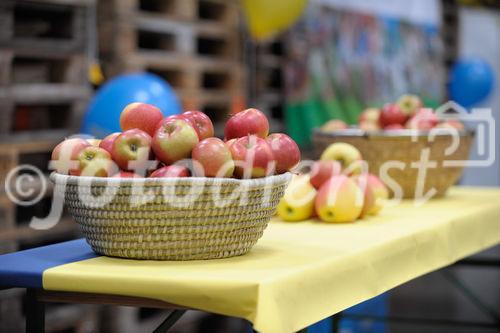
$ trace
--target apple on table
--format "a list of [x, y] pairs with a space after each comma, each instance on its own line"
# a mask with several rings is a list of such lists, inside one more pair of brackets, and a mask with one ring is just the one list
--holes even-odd
[[72, 169], [78, 168], [77, 163], [78, 155], [82, 149], [83, 149], [92, 145], [86, 140], [81, 138], [71, 138], [63, 141], [58, 144], [53, 150], [51, 156], [51, 166], [57, 172], [62, 174], [66, 174], [70, 173]]
[[113, 144], [115, 140], [121, 133], [122, 132], [116, 132], [106, 136], [106, 137], [102, 139], [99, 145], [99, 147], [104, 149], [110, 153], [111, 154], [112, 154]]
[[201, 141], [193, 148], [192, 155], [193, 161], [197, 162], [194, 166], [195, 173], [200, 176], [225, 178], [232, 177], [235, 167], [231, 152], [228, 146], [220, 138], [210, 137]]
[[321, 130], [326, 131], [333, 131], [347, 129], [348, 127], [348, 125], [343, 121], [339, 119], [333, 119], [331, 120], [330, 120], [321, 126]]
[[79, 151], [77, 158], [78, 164], [77, 168], [70, 170], [70, 174], [74, 176], [83, 176], [104, 177], [108, 177], [112, 175], [118, 171], [118, 168], [112, 159], [110, 154], [105, 150], [101, 148], [93, 146], [88, 146]]
[[160, 109], [155, 106], [150, 104], [142, 103], [135, 102], [128, 105], [124, 108], [120, 115], [120, 126], [123, 131], [134, 129], [138, 129], [143, 131], [152, 136], [153, 136], [156, 126], [161, 119], [163, 119], [163, 115]]
[[200, 141], [204, 139], [209, 138], [214, 136], [214, 128], [212, 122], [208, 116], [204, 113], [199, 111], [186, 111], [179, 116], [186, 120], [192, 125], [196, 132]]
[[351, 174], [358, 174], [362, 172], [362, 166], [360, 162], [362, 161], [362, 157], [360, 151], [355, 147], [349, 144], [342, 142], [335, 142], [337, 143], [330, 144], [323, 152], [319, 160], [336, 161], [340, 163], [343, 171], [346, 171]]
[[364, 109], [358, 118], [358, 123], [364, 123], [362, 122], [373, 123], [378, 124], [380, 116], [381, 111], [379, 108], [369, 107], [371, 108]]
[[257, 137], [265, 139], [269, 133], [269, 123], [267, 118], [261, 111], [254, 108], [250, 108], [235, 114], [228, 120], [226, 124], [224, 129], [225, 139], [228, 140], [235, 138], [240, 138], [249, 135], [256, 135]]
[[188, 121], [181, 119], [170, 119], [169, 121], [165, 121], [156, 131], [152, 139], [152, 148], [156, 156], [159, 160], [167, 165], [175, 163], [175, 162], [183, 159], [190, 158], [193, 148], [199, 143], [198, 134]]
[[423, 103], [421, 99], [417, 95], [409, 94], [405, 94], [400, 97], [399, 98], [396, 103], [399, 107], [402, 112], [409, 117], [413, 116], [419, 109], [423, 107]]
[[255, 135], [248, 135], [238, 139], [229, 147], [235, 164], [234, 174], [239, 178], [256, 178], [265, 177], [273, 173], [275, 166], [274, 156], [271, 148], [265, 139], [263, 139]]
[[409, 115], [404, 113], [401, 109], [398, 104], [392, 104], [388, 103], [383, 106], [380, 113], [379, 119], [379, 123], [382, 128], [395, 124], [404, 125], [409, 118]]
[[460, 130], [460, 131], [465, 130], [465, 126], [464, 125], [460, 120], [456, 119], [449, 119], [441, 122], [437, 125], [435, 126], [438, 128], [444, 128]]
[[364, 194], [354, 180], [344, 175], [331, 177], [325, 184], [322, 185], [317, 194], [315, 201], [315, 208], [318, 215], [323, 221], [328, 222], [341, 223], [354, 221], [361, 215], [364, 199]]
[[150, 167], [151, 148], [152, 140], [149, 134], [139, 129], [131, 129], [125, 131], [116, 137], [113, 143], [112, 152], [111, 156], [121, 169], [127, 171], [133, 171], [145, 177], [146, 172]]
[[285, 221], [300, 221], [305, 220], [313, 216], [314, 212], [314, 204], [316, 196], [316, 189], [311, 184], [309, 175], [305, 174], [301, 175], [294, 175], [291, 181], [277, 207], [277, 213], [279, 217]]
[[315, 189], [319, 189], [322, 185], [332, 177], [338, 175], [342, 174], [342, 166], [339, 161], [333, 160], [318, 160], [320, 161], [315, 161], [311, 168], [310, 175], [310, 180], [311, 184]]
[[182, 177], [188, 177], [190, 176], [190, 172], [188, 168], [184, 166], [180, 165], [177, 165], [173, 164], [175, 165], [164, 166], [152, 172], [149, 178]]
[[412, 118], [410, 118], [406, 124], [406, 127], [410, 129], [429, 130], [433, 128], [438, 124], [439, 120], [435, 113], [434, 113], [432, 109], [428, 108], [422, 108], [415, 113]]
[[276, 162], [276, 173], [281, 174], [290, 170], [296, 166], [300, 162], [301, 154], [298, 146], [294, 140], [286, 134], [280, 133], [275, 133], [269, 135], [266, 139], [272, 151], [274, 158]]

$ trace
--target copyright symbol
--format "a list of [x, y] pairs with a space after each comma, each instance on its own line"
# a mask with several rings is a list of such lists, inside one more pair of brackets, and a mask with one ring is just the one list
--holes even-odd
[[[22, 164], [10, 170], [6, 177], [5, 184], [5, 192], [9, 199], [14, 203], [21, 206], [30, 206], [40, 201], [43, 197], [47, 190], [47, 180], [41, 170], [31, 165], [26, 164]], [[40, 185], [35, 187], [35, 184]], [[26, 198], [33, 198], [29, 200]], [[40, 193], [36, 193], [37, 190]]]

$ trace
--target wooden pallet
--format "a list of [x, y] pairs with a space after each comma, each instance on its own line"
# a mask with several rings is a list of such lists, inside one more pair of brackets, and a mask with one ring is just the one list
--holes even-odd
[[284, 81], [284, 67], [285, 63], [284, 36], [273, 41], [252, 46], [254, 47], [255, 61], [252, 80], [252, 88], [251, 95], [256, 107], [263, 111], [270, 118], [271, 128], [271, 132], [281, 132], [285, 131], [284, 122], [285, 92]]
[[[32, 216], [44, 217], [50, 205], [52, 190], [49, 182], [42, 202], [26, 207], [14, 204], [5, 193], [5, 178], [8, 172], [20, 163], [38, 166], [48, 176], [48, 163], [52, 148], [67, 135], [76, 130], [92, 91], [87, 82], [88, 34], [90, 27], [88, 17], [91, 8], [96, 4], [96, 0], [0, 0], [0, 178], [2, 185], [0, 189], [0, 254], [75, 238], [78, 234], [77, 224], [65, 215], [54, 228], [47, 230], [35, 230], [28, 225]], [[82, 332], [97, 331], [98, 316], [97, 307], [73, 306], [56, 306], [47, 311], [46, 332]], [[22, 295], [18, 292], [0, 291], [0, 331], [17, 332], [25, 330], [22, 315]], [[37, 195], [42, 188], [40, 181], [28, 184]]]
[[[44, 217], [51, 199], [52, 187], [50, 181], [43, 195], [45, 201], [25, 207], [17, 205], [11, 201], [5, 192], [5, 186], [14, 185], [6, 182], [6, 177], [10, 170], [20, 164], [29, 164], [40, 168], [45, 174], [45, 180], [47, 180], [49, 170], [47, 169], [53, 147], [64, 138], [63, 132], [47, 131], [35, 137], [36, 141], [30, 140], [30, 135], [4, 137], [0, 142], [0, 180], [2, 184], [0, 191], [0, 254], [48, 244], [55, 241], [61, 241], [75, 238], [79, 235], [76, 223], [65, 214], [56, 226], [47, 230], [36, 230], [30, 227], [28, 223], [32, 216]], [[68, 306], [55, 308], [47, 312], [47, 332], [61, 332], [67, 329], [71, 329], [75, 332], [87, 332], [86, 327], [94, 327], [98, 321], [96, 308]], [[20, 290], [12, 290], [0, 291], [0, 319], [1, 325], [0, 332], [3, 328], [8, 332], [18, 332], [24, 330], [24, 321], [22, 317], [22, 294]], [[41, 181], [28, 184], [33, 191], [32, 197], [36, 195], [41, 191]], [[32, 199], [29, 196], [23, 199]]]
[[85, 55], [81, 54], [73, 54], [67, 55], [61, 54], [57, 54], [50, 56], [35, 53], [27, 54], [6, 48], [0, 49], [0, 87], [3, 88], [13, 85], [40, 84], [63, 84], [63, 83], [86, 86], [86, 79], [87, 59]]
[[236, 99], [241, 99], [244, 94], [244, 81], [245, 72], [240, 53], [242, 43], [238, 21], [239, 14], [237, 4], [231, 1], [203, 0], [113, 0], [99, 3], [100, 24], [99, 29], [101, 55], [103, 59], [106, 73], [112, 76], [127, 72], [146, 71], [154, 73], [165, 79], [175, 89], [185, 109], [199, 109], [205, 112], [216, 122], [224, 121], [231, 111], [231, 107]]
[[4, 136], [21, 136], [30, 135], [35, 137], [42, 133], [50, 130], [57, 134], [59, 132], [64, 130], [73, 132], [77, 131], [90, 96], [90, 90], [81, 86], [66, 84], [26, 84], [9, 87], [4, 89], [0, 88], [0, 137]]
[[88, 25], [86, 21], [87, 7], [96, 4], [92, 1], [50, 1], [4, 0], [0, 4], [0, 47], [24, 54], [40, 54], [48, 56], [84, 53], [86, 49]]
[[[0, 143], [0, 179], [3, 185], [0, 191], [0, 243], [4, 242], [27, 245], [34, 245], [52, 240], [60, 240], [66, 237], [75, 237], [77, 233], [76, 224], [69, 218], [64, 218], [54, 228], [47, 230], [36, 230], [29, 227], [28, 223], [33, 215], [42, 217], [48, 213], [52, 192], [52, 185], [48, 178], [49, 171], [48, 164], [50, 160], [50, 154], [55, 145], [62, 140], [64, 136], [57, 136], [52, 132], [48, 132], [44, 135], [40, 135], [37, 141], [22, 140], [11, 138]], [[44, 173], [44, 179], [34, 177], [34, 181], [24, 184], [25, 188], [31, 188], [32, 192], [21, 198], [26, 201], [37, 197], [41, 192], [43, 200], [30, 206], [21, 206], [12, 201], [6, 192], [6, 188], [17, 197], [15, 190], [15, 181], [7, 181], [6, 177], [17, 165], [25, 164], [37, 167]], [[43, 181], [47, 184], [45, 188], [41, 185]], [[28, 172], [24, 170], [19, 172]]]
[[37, 0], [33, 1], [23, 0], [5, 0], [0, 3], [0, 135], [17, 135], [21, 132], [63, 128], [77, 129], [85, 106], [91, 96], [91, 90], [86, 78], [88, 50], [88, 36], [89, 26], [87, 18], [91, 6], [95, 6], [95, 1], [87, 0]]

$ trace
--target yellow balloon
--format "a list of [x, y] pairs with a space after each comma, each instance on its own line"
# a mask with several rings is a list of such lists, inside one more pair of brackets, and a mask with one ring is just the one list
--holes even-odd
[[308, 0], [241, 0], [244, 13], [246, 17], [251, 35], [258, 40], [266, 39], [287, 28], [297, 20], [303, 12]]

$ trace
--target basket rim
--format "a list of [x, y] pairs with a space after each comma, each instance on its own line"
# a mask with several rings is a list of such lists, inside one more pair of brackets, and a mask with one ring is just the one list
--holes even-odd
[[[404, 129], [400, 129], [388, 131], [380, 130], [371, 131], [367, 131], [357, 128], [352, 128], [342, 129], [330, 131], [324, 131], [319, 126], [313, 129], [313, 134], [319, 134], [324, 136], [333, 137], [366, 137], [373, 138], [382, 137], [384, 138], [389, 137], [393, 138], [397, 137], [401, 138], [422, 137], [427, 137], [431, 131], [427, 130]], [[438, 129], [431, 132], [436, 136], [450, 136], [450, 131], [446, 129]], [[458, 134], [462, 137], [470, 136], [474, 136], [475, 131], [467, 130], [457, 130]]]
[[236, 185], [253, 187], [286, 182], [290, 180], [292, 176], [291, 172], [259, 178], [246, 179], [226, 178], [196, 177], [174, 177], [152, 178], [140, 177], [142, 178], [122, 178], [102, 177], [76, 176], [60, 174], [54, 171], [48, 177], [56, 184], [81, 185], [96, 185], [117, 186], [139, 184], [143, 184], [151, 186], [164, 186], [184, 184], [199, 185]]

